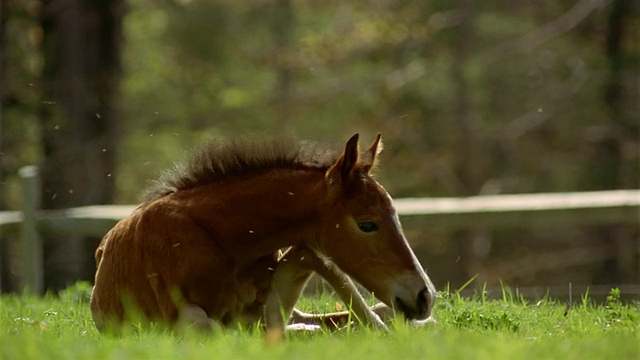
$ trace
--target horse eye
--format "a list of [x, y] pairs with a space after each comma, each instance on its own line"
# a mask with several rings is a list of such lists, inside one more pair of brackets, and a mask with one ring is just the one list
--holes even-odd
[[360, 230], [366, 233], [368, 233], [376, 231], [379, 229], [377, 224], [373, 222], [369, 221], [364, 221], [366, 222], [360, 222], [357, 224]]

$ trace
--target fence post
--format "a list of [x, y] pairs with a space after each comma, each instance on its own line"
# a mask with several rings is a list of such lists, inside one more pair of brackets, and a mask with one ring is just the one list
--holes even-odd
[[43, 278], [43, 255], [42, 240], [38, 232], [37, 224], [36, 213], [40, 205], [40, 183], [38, 168], [35, 166], [25, 166], [19, 170], [19, 175], [21, 179], [22, 195], [22, 219], [20, 231], [20, 236], [22, 247], [22, 264], [23, 268], [22, 275], [23, 290], [29, 291], [34, 294], [39, 295], [43, 294], [44, 289]]

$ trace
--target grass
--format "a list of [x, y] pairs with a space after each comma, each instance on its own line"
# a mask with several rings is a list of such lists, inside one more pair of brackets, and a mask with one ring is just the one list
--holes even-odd
[[[206, 358], [223, 359], [428, 359], [433, 358], [458, 359], [638, 359], [640, 355], [640, 302], [622, 303], [618, 289], [613, 289], [604, 304], [595, 304], [586, 294], [571, 307], [547, 298], [532, 303], [505, 288], [500, 299], [488, 299], [484, 292], [470, 298], [462, 298], [457, 291], [442, 291], [434, 312], [439, 324], [414, 329], [400, 320], [393, 324], [389, 334], [355, 326], [332, 334], [327, 331], [310, 334], [291, 334], [285, 343], [273, 346], [265, 346], [263, 335], [258, 329], [229, 329], [209, 335], [195, 333], [179, 334], [160, 329], [138, 329], [121, 336], [107, 336], [99, 334], [92, 324], [88, 303], [89, 285], [80, 283], [56, 296], [36, 297], [7, 295], [0, 298], [0, 359], [202, 359]], [[317, 298], [302, 300], [300, 305], [305, 310], [335, 310], [336, 303], [330, 295], [325, 294]]]

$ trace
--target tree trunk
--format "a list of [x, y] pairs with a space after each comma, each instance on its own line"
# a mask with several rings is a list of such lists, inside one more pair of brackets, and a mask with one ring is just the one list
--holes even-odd
[[[0, 4], [0, 184], [4, 182], [4, 159], [2, 155], [4, 153], [3, 148], [3, 138], [2, 134], [3, 126], [2, 120], [4, 97], [5, 71], [4, 65], [5, 47], [5, 23], [6, 25], [5, 12], [6, 2], [2, 1]], [[0, 293], [4, 292], [7, 288], [7, 280], [9, 269], [6, 265], [8, 261], [8, 247], [6, 241], [3, 241], [2, 234], [0, 232]], [[0, 194], [0, 209], [6, 209], [4, 190]]]
[[114, 190], [112, 174], [114, 169], [115, 135], [117, 116], [116, 98], [120, 68], [120, 32], [123, 4], [118, 0], [79, 0], [63, 1], [49, 0], [44, 2], [42, 21], [44, 36], [43, 48], [45, 63], [42, 80], [44, 104], [41, 115], [45, 159], [43, 171], [43, 206], [48, 209], [93, 204], [103, 204], [111, 202]]
[[[65, 208], [93, 204], [106, 204], [112, 202], [114, 191], [114, 166], [116, 145], [117, 99], [120, 62], [121, 26], [124, 10], [123, 0], [44, 0], [42, 16], [44, 69], [42, 74], [43, 104], [41, 111], [41, 124], [44, 149], [44, 161], [42, 171], [42, 202], [45, 209]], [[45, 280], [49, 288], [59, 288], [66, 285], [65, 277], [92, 277], [79, 274], [82, 269], [87, 267], [86, 242], [57, 238], [48, 242], [50, 246], [45, 264], [54, 267], [46, 272], [51, 275]], [[58, 264], [69, 270], [57, 271]]]
[[[609, 72], [603, 95], [609, 113], [609, 126], [598, 146], [593, 168], [596, 169], [594, 179], [598, 187], [607, 189], [634, 188], [638, 186], [638, 174], [628, 170], [635, 167], [633, 163], [638, 161], [638, 129], [637, 119], [632, 119], [630, 114], [638, 114], [638, 77], [637, 70], [629, 63], [631, 56], [623, 46], [632, 42], [626, 39], [628, 35], [628, 23], [635, 9], [632, 0], [614, 0], [611, 4], [607, 27], [605, 52], [609, 68]], [[598, 227], [598, 232], [605, 243], [612, 248], [616, 256], [610, 261], [606, 262], [595, 281], [610, 284], [639, 282], [640, 274], [638, 234], [637, 230], [620, 226]], [[635, 149], [635, 154], [629, 155], [629, 149]], [[630, 78], [635, 80], [630, 82]]]

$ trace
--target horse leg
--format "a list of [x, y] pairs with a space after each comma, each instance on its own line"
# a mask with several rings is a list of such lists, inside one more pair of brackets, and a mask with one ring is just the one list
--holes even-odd
[[[340, 311], [322, 314], [306, 313], [294, 308], [291, 317], [293, 323], [298, 322], [316, 324], [323, 324], [328, 327], [333, 328], [340, 328], [344, 326], [353, 318], [353, 314], [349, 311]], [[378, 303], [368, 308], [377, 316], [379, 320], [375, 320], [369, 323], [386, 330], [386, 322], [394, 318], [395, 314], [394, 310], [383, 303]]]
[[156, 301], [165, 322], [170, 324], [174, 323], [180, 327], [185, 326], [204, 331], [211, 331], [213, 322], [201, 307], [186, 300], [178, 293], [176, 289], [170, 289], [161, 278], [158, 274], [154, 274], [148, 277], [149, 283], [155, 295]]
[[271, 288], [265, 304], [264, 316], [268, 337], [272, 334], [277, 337], [281, 337], [285, 329], [285, 319], [290, 319], [295, 304], [300, 296], [313, 271], [303, 264], [310, 255], [293, 248], [289, 248], [280, 258], [274, 274], [271, 281]]
[[170, 324], [174, 323], [179, 327], [185, 326], [204, 331], [210, 331], [213, 327], [213, 320], [210, 319], [205, 311], [199, 306], [188, 301], [175, 292], [171, 292], [160, 282], [156, 280], [151, 282], [158, 304], [165, 322]]
[[[348, 323], [352, 315], [349, 311], [344, 311], [322, 314], [318, 314], [306, 313], [294, 308], [291, 318], [293, 323], [297, 322], [317, 324], [324, 324], [330, 327], [342, 327]], [[383, 303], [380, 302], [370, 307], [370, 310], [374, 313], [385, 323], [386, 323], [392, 320], [396, 317], [396, 312], [390, 307]], [[431, 317], [424, 320], [411, 320], [410, 325], [417, 328], [433, 324], [437, 324], [437, 321]]]
[[214, 323], [212, 319], [210, 319], [204, 310], [200, 306], [193, 304], [184, 302], [180, 308], [180, 312], [177, 323], [180, 325], [184, 325], [190, 327], [192, 327], [198, 330], [211, 331]]
[[311, 274], [315, 272], [324, 278], [335, 290], [345, 303], [349, 305], [357, 318], [364, 322], [386, 330], [386, 326], [380, 319], [368, 306], [349, 277], [334, 265], [318, 257], [315, 252], [307, 248], [291, 248], [284, 254], [280, 260], [272, 281], [272, 288], [265, 307], [265, 320], [268, 332], [281, 332], [285, 329], [283, 318], [292, 318], [294, 322], [321, 324], [331, 327], [337, 328], [346, 323], [349, 316], [349, 312], [334, 313], [322, 315], [308, 314], [294, 309], [295, 303], [299, 297]]
[[[366, 302], [351, 279], [345, 274], [334, 264], [319, 258], [310, 248], [305, 251], [311, 254], [309, 259], [305, 264], [326, 280], [355, 315], [358, 320], [367, 324], [387, 331], [387, 327], [376, 312], [368, 306]], [[332, 324], [337, 328], [345, 325], [351, 317], [351, 314], [347, 311], [324, 314], [309, 314], [295, 310], [293, 319], [305, 321], [314, 319], [328, 325]]]

